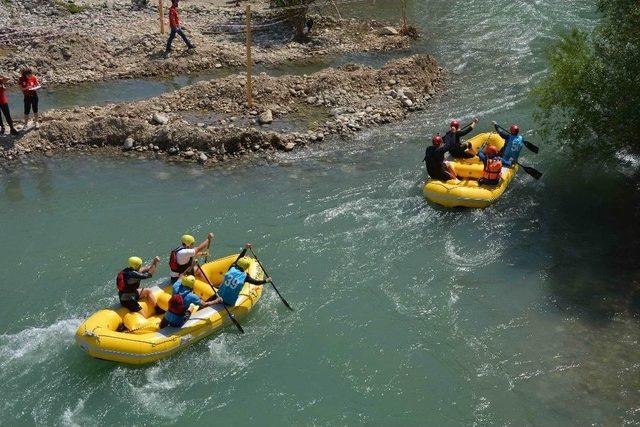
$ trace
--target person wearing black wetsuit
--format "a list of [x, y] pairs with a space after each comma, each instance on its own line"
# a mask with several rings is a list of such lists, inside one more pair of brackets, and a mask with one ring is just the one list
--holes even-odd
[[432, 145], [426, 148], [424, 160], [426, 164], [427, 171], [430, 177], [437, 180], [446, 181], [457, 178], [454, 171], [444, 159], [445, 155], [449, 148], [444, 144], [440, 135], [436, 135], [432, 137]]
[[470, 146], [468, 143], [462, 144], [460, 138], [472, 132], [479, 120], [475, 117], [471, 124], [465, 128], [461, 130], [458, 120], [453, 120], [450, 125], [450, 129], [443, 138], [444, 143], [448, 148], [450, 155], [455, 158], [472, 158], [476, 155], [469, 150]]

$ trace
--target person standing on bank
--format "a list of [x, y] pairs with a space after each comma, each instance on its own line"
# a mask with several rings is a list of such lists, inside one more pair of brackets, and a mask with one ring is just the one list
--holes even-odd
[[7, 122], [10, 130], [10, 135], [18, 135], [18, 131], [14, 127], [12, 119], [10, 113], [8, 102], [5, 91], [6, 87], [5, 86], [9, 80], [1, 74], [0, 77], [0, 135], [5, 135], [5, 129], [4, 122], [2, 118], [3, 114]]
[[180, 23], [178, 12], [178, 0], [172, 0], [172, 5], [169, 9], [169, 14], [170, 34], [167, 43], [165, 53], [165, 57], [169, 57], [171, 50], [173, 41], [177, 33], [183, 40], [187, 46], [188, 50], [191, 50], [195, 48], [195, 45], [193, 45], [184, 33]]
[[24, 129], [28, 129], [29, 119], [29, 115], [33, 110], [34, 124], [38, 128], [38, 105], [39, 101], [37, 92], [41, 87], [40, 83], [29, 67], [22, 69], [18, 83], [24, 95]]

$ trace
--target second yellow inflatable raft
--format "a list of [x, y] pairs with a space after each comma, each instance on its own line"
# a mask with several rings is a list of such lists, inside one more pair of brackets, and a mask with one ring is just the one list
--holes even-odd
[[[76, 332], [76, 341], [80, 347], [90, 355], [96, 358], [132, 364], [150, 363], [169, 356], [182, 349], [218, 331], [231, 322], [224, 308], [221, 304], [201, 309], [195, 312], [181, 328], [172, 327], [158, 328], [163, 315], [158, 313], [144, 300], [138, 302], [144, 309], [137, 313], [133, 313], [118, 304], [114, 307], [98, 311], [85, 320]], [[250, 312], [262, 295], [263, 287], [245, 283], [235, 306], [228, 308], [236, 319], [241, 319]], [[237, 258], [237, 253], [205, 264], [201, 267], [216, 289], [222, 282], [224, 275]], [[167, 283], [161, 287], [157, 286], [151, 288], [159, 307], [166, 311], [171, 293], [171, 285]], [[213, 295], [213, 290], [205, 281], [197, 280], [193, 291], [205, 301]], [[262, 279], [264, 274], [256, 260], [253, 259], [247, 272], [256, 279]]]
[[[484, 208], [496, 201], [504, 192], [518, 170], [518, 165], [511, 168], [503, 168], [500, 182], [497, 186], [478, 185], [478, 179], [482, 177], [483, 164], [477, 157], [470, 159], [458, 159], [451, 162], [458, 176], [466, 179], [459, 179], [444, 181], [429, 179], [423, 187], [423, 193], [426, 198], [431, 201], [447, 207], [459, 207]], [[497, 133], [481, 133], [468, 140], [476, 151], [488, 145], [492, 145], [501, 150], [505, 142]]]

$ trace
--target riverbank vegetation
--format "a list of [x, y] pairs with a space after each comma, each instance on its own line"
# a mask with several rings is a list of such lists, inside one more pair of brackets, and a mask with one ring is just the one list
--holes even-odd
[[576, 152], [582, 152], [598, 148], [622, 148], [640, 152], [640, 87], [637, 83], [640, 72], [640, 3], [636, 0], [598, 0], [597, 5], [602, 16], [599, 24], [590, 32], [575, 29], [555, 43], [548, 52], [549, 75], [531, 92], [537, 106], [536, 119], [541, 126], [542, 133], [547, 137], [558, 140]]

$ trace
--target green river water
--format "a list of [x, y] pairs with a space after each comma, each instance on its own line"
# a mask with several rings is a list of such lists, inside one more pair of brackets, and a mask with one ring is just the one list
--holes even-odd
[[[592, 177], [599, 167], [574, 164], [532, 133], [528, 135], [541, 146], [541, 154], [526, 153], [524, 159], [546, 173], [540, 182], [520, 173], [500, 201], [485, 210], [448, 210], [426, 203], [420, 192], [425, 176], [422, 158], [426, 136], [443, 129], [450, 118], [479, 116], [482, 130], [494, 119], [532, 129], [531, 106], [525, 92], [544, 74], [543, 48], [557, 33], [573, 25], [589, 28], [596, 17], [591, 1], [536, 0], [410, 2], [410, 19], [426, 31], [414, 50], [433, 53], [451, 73], [450, 88], [428, 109], [399, 124], [364, 132], [351, 141], [337, 141], [283, 155], [276, 162], [207, 170], [152, 161], [74, 157], [48, 159], [0, 175], [0, 226], [3, 243], [0, 252], [4, 274], [0, 320], [0, 425], [357, 425], [615, 425], [640, 423], [640, 373], [637, 280], [638, 199], [631, 177], [640, 163], [640, 159], [621, 154], [607, 179]], [[247, 333], [241, 337], [232, 327], [166, 360], [143, 367], [129, 367], [90, 358], [74, 344], [74, 331], [87, 315], [115, 301], [115, 275], [130, 254], [163, 257], [159, 277], [166, 277], [168, 252], [185, 230], [201, 238], [209, 230], [216, 232], [213, 256], [234, 252], [250, 240], [296, 312], [288, 312], [271, 289], [243, 324]], [[138, 81], [124, 96], [149, 96], [147, 83]], [[392, 2], [376, 1], [390, 14], [398, 12]], [[70, 102], [51, 94], [51, 104]], [[367, 58], [375, 64], [387, 58]]]

